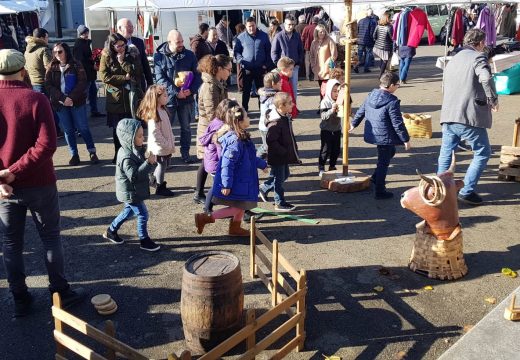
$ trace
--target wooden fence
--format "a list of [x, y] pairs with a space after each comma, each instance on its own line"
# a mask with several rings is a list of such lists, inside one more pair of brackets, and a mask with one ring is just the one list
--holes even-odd
[[[305, 299], [307, 291], [306, 276], [305, 270], [297, 271], [280, 252], [277, 240], [272, 242], [257, 228], [253, 216], [251, 220], [250, 243], [250, 276], [254, 278], [258, 277], [266, 286], [271, 294], [272, 308], [257, 318], [255, 308], [247, 311], [245, 326], [229, 338], [207, 353], [198, 358], [202, 360], [216, 360], [241, 343], [245, 341], [246, 351], [238, 355], [238, 359], [255, 359], [256, 355], [267, 349], [290, 331], [295, 329], [295, 335], [281, 348], [276, 350], [270, 359], [281, 359], [293, 350], [302, 351], [304, 347], [305, 337], [305, 322], [306, 312]], [[111, 321], [107, 321], [104, 332], [96, 328], [66, 312], [61, 307], [61, 301], [58, 294], [54, 294], [52, 311], [55, 321], [54, 337], [57, 345], [56, 360], [66, 360], [65, 350], [69, 349], [85, 359], [100, 360], [115, 360], [116, 353], [132, 360], [144, 360], [149, 359], [136, 350], [114, 338], [115, 334], [114, 326]], [[97, 353], [64, 333], [65, 324], [95, 340], [106, 347], [106, 352], [104, 356]], [[279, 326], [268, 335], [257, 341], [257, 332], [275, 320], [279, 320], [286, 313], [290, 318]], [[170, 354], [167, 360], [188, 360], [192, 358], [189, 351], [183, 351], [180, 355]], [[291, 283], [297, 285], [295, 289]]]

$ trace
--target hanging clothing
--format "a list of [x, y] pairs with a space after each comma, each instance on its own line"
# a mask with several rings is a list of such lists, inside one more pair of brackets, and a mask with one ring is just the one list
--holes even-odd
[[457, 9], [454, 15], [452, 28], [451, 35], [451, 44], [456, 47], [456, 46], [464, 44], [463, 43], [464, 36], [465, 32], [465, 29], [462, 11], [462, 9], [458, 8], [460, 9]]
[[411, 47], [418, 47], [422, 37], [425, 30], [427, 30], [428, 34], [428, 44], [431, 45], [435, 44], [436, 37], [430, 24], [427, 15], [423, 10], [419, 8], [414, 8], [408, 16], [408, 40], [407, 45]]
[[495, 18], [490, 8], [487, 5], [481, 12], [479, 18], [477, 22], [476, 27], [481, 29], [485, 32], [486, 36], [486, 45], [489, 46], [495, 47], [496, 43], [496, 37]]

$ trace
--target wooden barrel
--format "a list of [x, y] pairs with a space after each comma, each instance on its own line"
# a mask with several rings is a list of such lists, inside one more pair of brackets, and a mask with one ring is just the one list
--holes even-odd
[[239, 259], [231, 253], [220, 251], [211, 251], [195, 255], [189, 258], [184, 267], [182, 282], [181, 301], [181, 315], [186, 343], [192, 354], [202, 354], [210, 350], [233, 334], [240, 327], [244, 301], [244, 296]]

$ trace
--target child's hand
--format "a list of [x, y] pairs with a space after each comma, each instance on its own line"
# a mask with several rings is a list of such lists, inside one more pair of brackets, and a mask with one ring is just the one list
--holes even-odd
[[228, 196], [231, 192], [231, 189], [222, 189], [221, 192], [224, 196]]
[[332, 109], [334, 112], [338, 112], [339, 108], [338, 104], [337, 103], [333, 103], [332, 108]]
[[410, 150], [411, 148], [411, 144], [409, 142], [405, 142], [404, 144], [405, 148], [405, 150]]
[[152, 154], [150, 154], [147, 159], [147, 162], [152, 165], [156, 164], [157, 163], [157, 159], [156, 155]]
[[349, 128], [348, 132], [351, 133], [353, 132], [355, 128], [351, 122]]

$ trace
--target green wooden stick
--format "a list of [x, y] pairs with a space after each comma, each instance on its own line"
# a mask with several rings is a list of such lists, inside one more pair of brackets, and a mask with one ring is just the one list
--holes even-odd
[[253, 208], [251, 211], [255, 213], [266, 213], [264, 214], [274, 215], [279, 217], [293, 220], [298, 221], [309, 224], [319, 224], [319, 221], [317, 220], [310, 219], [301, 217], [296, 215], [283, 214], [257, 207], [258, 208]]

